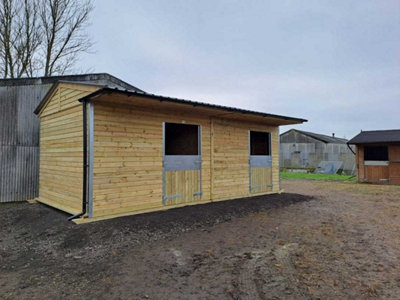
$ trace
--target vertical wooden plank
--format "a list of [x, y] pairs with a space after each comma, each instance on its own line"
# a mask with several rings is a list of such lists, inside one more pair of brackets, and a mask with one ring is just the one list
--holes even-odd
[[200, 200], [200, 196], [193, 194], [200, 192], [200, 170], [182, 170], [178, 171], [166, 171], [166, 196], [177, 195], [181, 195], [181, 197], [171, 198], [166, 201], [167, 205], [181, 204], [194, 202]]
[[358, 145], [356, 146], [357, 150], [357, 163], [358, 177], [358, 181], [362, 182], [366, 177], [364, 163], [364, 149], [362, 145]]
[[389, 148], [389, 174], [390, 184], [400, 184], [400, 145], [390, 145]]
[[271, 186], [272, 182], [272, 168], [270, 167], [258, 167], [256, 168], [252, 168], [251, 171], [251, 185], [254, 187], [259, 187], [257, 188], [252, 189], [251, 193], [254, 194], [273, 191]]

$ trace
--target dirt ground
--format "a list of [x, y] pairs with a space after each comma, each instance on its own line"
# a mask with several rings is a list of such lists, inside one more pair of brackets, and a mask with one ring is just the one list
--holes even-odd
[[363, 298], [398, 299], [400, 292], [400, 187], [331, 182], [295, 181], [283, 181], [286, 194], [265, 196], [189, 207], [162, 212], [121, 218], [81, 225], [66, 222], [66, 214], [40, 204], [16, 204], [0, 206], [0, 299], [7, 299], [251, 299], [358, 299]]

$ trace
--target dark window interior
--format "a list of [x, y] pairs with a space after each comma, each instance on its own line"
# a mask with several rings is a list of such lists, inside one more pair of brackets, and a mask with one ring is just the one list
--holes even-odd
[[165, 123], [165, 155], [198, 155], [198, 126], [196, 125], [179, 124], [171, 123]]
[[250, 154], [253, 155], [270, 155], [270, 133], [253, 131], [250, 131]]
[[364, 149], [364, 160], [381, 161], [388, 161], [388, 147], [386, 146], [365, 146]]

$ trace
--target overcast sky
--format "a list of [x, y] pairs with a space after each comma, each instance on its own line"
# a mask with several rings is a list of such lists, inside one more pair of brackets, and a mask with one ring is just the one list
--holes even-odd
[[[107, 72], [151, 93], [243, 108], [247, 109], [308, 119], [310, 121], [295, 128], [326, 134], [335, 132], [337, 136], [351, 138], [361, 130], [387, 129], [400, 128], [400, 0], [352, 1], [243, 1], [199, 1], [180, 0], [158, 1], [152, 0], [122, 1], [96, 0], [90, 32], [95, 42], [95, 53], [83, 56], [80, 67], [96, 72]], [[288, 130], [290, 126], [281, 127], [281, 132]]]

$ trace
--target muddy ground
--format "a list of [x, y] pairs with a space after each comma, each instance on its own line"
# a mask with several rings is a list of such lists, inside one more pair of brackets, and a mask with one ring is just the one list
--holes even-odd
[[261, 299], [357, 299], [364, 298], [397, 299], [400, 293], [400, 187], [331, 182], [283, 181], [286, 194], [274, 195], [195, 206], [155, 213], [121, 218], [81, 225], [66, 222], [67, 215], [40, 204], [16, 204], [0, 206], [0, 298], [5, 299]]

